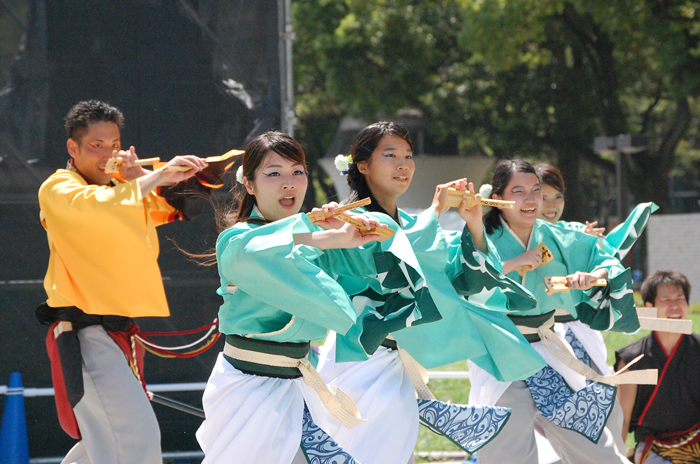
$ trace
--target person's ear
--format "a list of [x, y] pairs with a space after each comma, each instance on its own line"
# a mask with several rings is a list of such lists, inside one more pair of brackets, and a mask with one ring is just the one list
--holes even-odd
[[253, 195], [255, 195], [255, 192], [253, 183], [249, 181], [247, 177], [244, 177], [243, 182], [244, 180], [244, 185], [248, 194]]
[[645, 302], [645, 307], [654, 307], [654, 305], [650, 302]]
[[357, 163], [357, 167], [359, 172], [364, 175], [368, 174], [369, 170], [367, 161], [362, 161]]
[[67, 150], [70, 155], [72, 158], [76, 158], [78, 155], [78, 144], [73, 138], [69, 138], [67, 141]]

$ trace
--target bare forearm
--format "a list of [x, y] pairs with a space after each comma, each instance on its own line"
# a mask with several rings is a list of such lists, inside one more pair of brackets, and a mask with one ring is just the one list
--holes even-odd
[[520, 268], [519, 267], [515, 259], [509, 259], [511, 260], [504, 261], [503, 264], [503, 274], [507, 275], [511, 272], [516, 270]]
[[605, 269], [599, 269], [591, 273], [595, 278], [600, 279], [607, 279], [608, 275], [607, 270]]
[[483, 253], [488, 254], [488, 249], [485, 235], [484, 230], [482, 225], [480, 223], [478, 226], [467, 223], [467, 227], [472, 237], [475, 248]]
[[340, 248], [339, 234], [333, 229], [331, 230], [321, 231], [298, 234], [294, 234], [294, 241], [295, 245], [306, 245], [325, 250], [325, 249]]
[[136, 181], [138, 184], [141, 191], [143, 198], [156, 188], [164, 183], [165, 179], [165, 174], [161, 169], [157, 169], [142, 176], [137, 178]]

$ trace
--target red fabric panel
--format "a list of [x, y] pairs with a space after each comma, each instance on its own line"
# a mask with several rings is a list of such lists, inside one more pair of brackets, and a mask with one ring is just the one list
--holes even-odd
[[51, 364], [52, 377], [52, 381], [55, 393], [55, 402], [60, 425], [65, 432], [71, 437], [75, 439], [80, 439], [81, 435], [77, 421], [74, 413], [67, 398], [62, 369], [55, 338], [53, 333], [54, 329], [58, 322], [54, 322], [49, 328], [46, 340], [46, 345]]

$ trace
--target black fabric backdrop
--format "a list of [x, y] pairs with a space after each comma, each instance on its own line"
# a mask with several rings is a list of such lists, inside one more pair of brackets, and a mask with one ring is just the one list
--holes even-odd
[[[280, 129], [277, 1], [273, 0], [125, 0], [117, 2], [90, 0], [27, 0], [26, 36], [11, 69], [12, 80], [0, 92], [0, 310], [4, 316], [0, 320], [0, 384], [6, 384], [12, 371], [22, 372], [25, 387], [50, 387], [50, 366], [44, 348], [45, 328], [34, 319], [34, 307], [46, 297], [41, 283], [49, 257], [45, 234], [40, 224], [36, 192], [42, 180], [67, 162], [63, 116], [76, 101], [100, 98], [122, 109], [126, 119], [121, 144], [135, 146], [140, 157], [160, 157], [165, 160], [180, 154], [217, 155], [233, 148], [244, 148], [248, 140], [266, 130]], [[210, 211], [191, 223], [177, 223], [158, 228], [161, 241], [160, 263], [172, 314], [171, 318], [139, 320], [144, 331], [184, 330], [210, 323], [215, 317], [221, 300], [214, 292], [219, 283], [215, 267], [203, 268], [188, 261], [169, 239], [191, 252], [212, 249], [217, 234]], [[74, 442], [60, 430], [52, 398], [25, 398], [31, 457], [64, 455]], [[201, 356], [189, 360], [161, 359], [147, 354], [146, 379], [149, 383], [206, 382], [220, 345]], [[202, 419], [154, 404], [161, 425], [164, 451], [199, 450], [194, 434]], [[201, 407], [201, 392], [163, 394]], [[192, 336], [161, 340], [165, 344], [182, 344], [193, 340]], [[118, 264], [119, 249], [109, 249], [113, 260]], [[0, 409], [6, 399], [0, 396]]]

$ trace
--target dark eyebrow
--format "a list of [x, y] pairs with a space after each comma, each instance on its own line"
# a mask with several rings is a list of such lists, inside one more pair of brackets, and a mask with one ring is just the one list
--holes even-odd
[[[264, 167], [264, 169], [271, 168], [280, 168], [284, 167], [282, 165], [274, 164], [272, 165], [268, 165]], [[291, 166], [293, 167], [302, 166], [302, 164], [300, 163], [296, 163]]]

